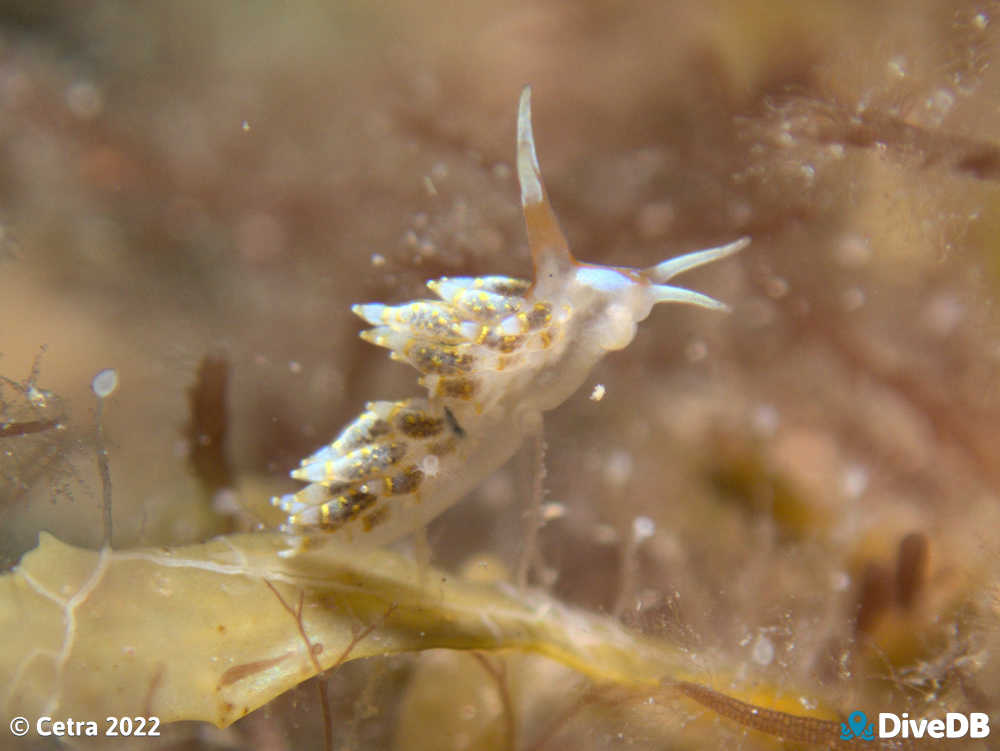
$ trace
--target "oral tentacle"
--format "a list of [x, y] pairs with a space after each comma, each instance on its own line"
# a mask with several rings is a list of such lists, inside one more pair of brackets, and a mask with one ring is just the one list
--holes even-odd
[[653, 282], [663, 283], [684, 272], [729, 256], [738, 252], [750, 244], [750, 237], [744, 236], [731, 243], [713, 248], [693, 252], [664, 261], [645, 270], [643, 274]]
[[723, 312], [730, 312], [730, 307], [726, 304], [711, 297], [695, 291], [684, 288], [660, 284], [651, 286], [651, 293], [654, 304], [674, 302], [693, 305]]

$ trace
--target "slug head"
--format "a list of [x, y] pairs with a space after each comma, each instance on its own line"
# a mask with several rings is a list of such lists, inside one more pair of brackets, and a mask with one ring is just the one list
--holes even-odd
[[646, 318], [655, 304], [673, 301], [727, 312], [728, 306], [706, 295], [666, 283], [678, 274], [734, 254], [749, 244], [751, 238], [743, 237], [726, 245], [694, 252], [664, 261], [646, 269], [603, 266], [578, 262], [573, 256], [552, 209], [543, 183], [535, 149], [531, 119], [530, 86], [525, 86], [520, 97], [517, 134], [517, 164], [523, 212], [535, 270], [534, 294], [541, 299], [567, 299], [580, 323], [590, 327], [600, 348], [608, 351], [624, 348], [634, 337], [636, 324]]

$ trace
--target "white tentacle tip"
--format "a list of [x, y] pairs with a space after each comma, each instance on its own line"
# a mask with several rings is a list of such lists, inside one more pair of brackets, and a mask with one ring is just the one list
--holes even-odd
[[751, 243], [752, 237], [745, 235], [732, 242], [724, 245], [717, 248], [719, 254], [716, 258], [721, 258], [729, 256], [741, 251]]

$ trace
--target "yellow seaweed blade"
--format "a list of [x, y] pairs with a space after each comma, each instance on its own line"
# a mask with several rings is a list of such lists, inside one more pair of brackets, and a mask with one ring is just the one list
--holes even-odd
[[756, 727], [740, 718], [762, 714], [773, 726], [829, 734], [836, 723], [784, 713], [772, 696], [722, 694], [692, 681], [703, 675], [683, 649], [630, 632], [613, 619], [565, 606], [546, 594], [466, 581], [441, 571], [419, 572], [408, 558], [380, 549], [360, 551], [348, 546], [324, 546], [286, 558], [286, 538], [270, 533], [234, 535], [183, 548], [91, 551], [75, 548], [43, 533], [38, 547], [24, 556], [18, 567], [0, 579], [0, 675], [9, 676], [0, 698], [4, 716], [102, 718], [109, 716], [157, 716], [163, 723], [197, 720], [225, 727], [314, 675], [354, 658], [431, 649], [494, 651], [515, 649], [548, 657], [601, 684], [641, 696], [679, 694], [736, 723]]
[[[352, 658], [436, 648], [493, 650], [515, 648], [545, 654], [596, 679], [651, 688], [666, 674], [677, 675], [687, 660], [679, 651], [635, 636], [610, 619], [567, 608], [541, 595], [503, 592], [496, 587], [466, 582], [438, 570], [421, 578], [409, 559], [383, 550], [328, 546], [289, 558], [278, 555], [288, 546], [283, 535], [263, 533], [231, 536], [184, 548], [96, 552], [71, 547], [46, 534], [15, 570], [0, 577], [0, 674], [13, 676], [0, 696], [5, 714], [36, 717], [42, 714], [103, 718], [109, 715], [157, 715], [163, 722], [202, 720], [224, 727], [317, 673]], [[304, 630], [318, 655], [314, 664], [292, 614], [301, 599]], [[371, 633], [358, 641], [356, 634], [368, 627]]]

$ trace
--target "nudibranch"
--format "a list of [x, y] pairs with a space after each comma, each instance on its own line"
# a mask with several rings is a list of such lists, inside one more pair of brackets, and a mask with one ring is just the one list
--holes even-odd
[[393, 306], [377, 303], [356, 305], [351, 309], [373, 327], [360, 334], [366, 341], [389, 350], [391, 359], [408, 363], [418, 370], [427, 395], [404, 400], [372, 402], [335, 440], [301, 461], [290, 476], [309, 484], [298, 492], [271, 499], [288, 517], [281, 530], [300, 537], [325, 532], [347, 541], [380, 546], [419, 530], [511, 458], [527, 436], [540, 429], [542, 413], [561, 404], [582, 385], [593, 367], [606, 353], [626, 347], [655, 304], [673, 302], [726, 311], [726, 305], [698, 292], [667, 284], [675, 275], [734, 254], [750, 243], [747, 237], [719, 247], [694, 252], [642, 269], [584, 264], [573, 257], [548, 200], [535, 151], [530, 108], [530, 86], [520, 94], [516, 160], [524, 218], [535, 271], [533, 282], [500, 276], [442, 278], [426, 284], [436, 297]]

